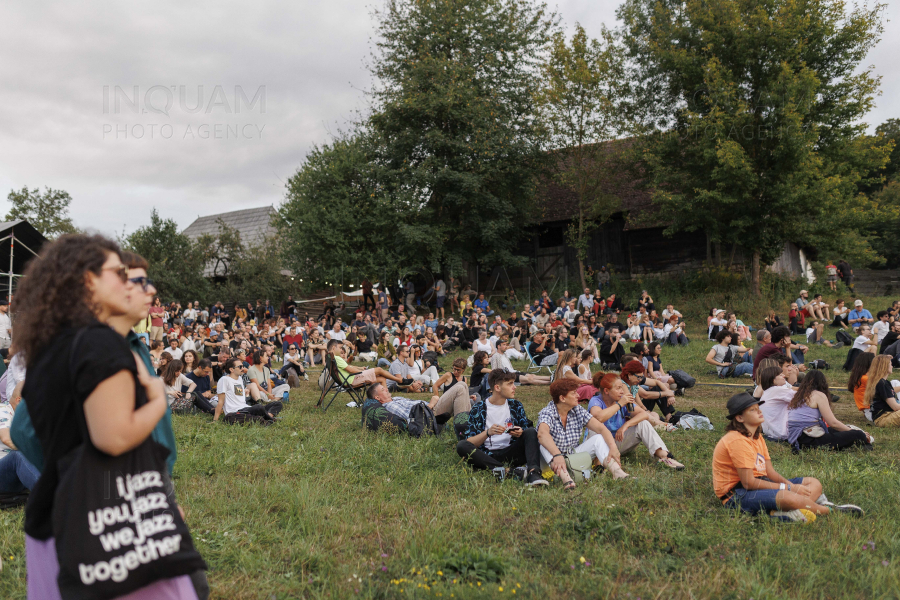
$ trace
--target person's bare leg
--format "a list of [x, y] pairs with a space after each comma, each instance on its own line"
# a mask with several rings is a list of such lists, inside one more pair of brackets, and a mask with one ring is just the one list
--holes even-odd
[[658, 425], [664, 425], [665, 423], [655, 411], [650, 411], [648, 419], [654, 427]]
[[374, 370], [376, 378], [387, 379], [400, 383], [402, 382], [402, 378], [398, 376], [393, 375], [383, 369], [379, 367], [375, 367]]
[[260, 402], [260, 398], [261, 394], [259, 389], [256, 384], [251, 383], [248, 387], [248, 389], [252, 398], [255, 402]]

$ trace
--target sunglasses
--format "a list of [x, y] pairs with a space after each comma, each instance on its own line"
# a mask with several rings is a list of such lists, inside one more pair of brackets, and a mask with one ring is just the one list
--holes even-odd
[[133, 284], [141, 287], [144, 292], [147, 292], [149, 287], [155, 287], [153, 281], [145, 276], [130, 278], [127, 281]]
[[114, 267], [102, 267], [101, 271], [109, 270], [114, 272], [120, 279], [122, 283], [126, 283], [128, 279], [127, 276], [128, 269], [126, 265], [122, 264]]

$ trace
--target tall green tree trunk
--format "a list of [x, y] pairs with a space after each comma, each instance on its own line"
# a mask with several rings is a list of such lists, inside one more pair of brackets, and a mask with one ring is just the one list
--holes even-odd
[[753, 295], [757, 297], [761, 296], [760, 283], [760, 253], [758, 250], [754, 250], [752, 257], [751, 268], [751, 287]]

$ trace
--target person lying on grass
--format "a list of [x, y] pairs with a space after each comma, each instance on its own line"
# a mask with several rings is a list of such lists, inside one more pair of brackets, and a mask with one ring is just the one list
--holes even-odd
[[[454, 416], [460, 413], [469, 411], [473, 401], [477, 397], [468, 395], [468, 390], [463, 386], [454, 386], [441, 396], [433, 395], [429, 403], [422, 400], [412, 400], [401, 397], [393, 397], [385, 384], [377, 382], [366, 389], [366, 396], [368, 400], [374, 400], [383, 405], [386, 410], [408, 422], [412, 408], [417, 403], [425, 404], [434, 414], [436, 418], [446, 414], [449, 420], [450, 413]], [[438, 419], [439, 423], [444, 421]]]
[[[616, 480], [630, 476], [621, 468], [619, 451], [612, 435], [605, 425], [578, 404], [577, 384], [574, 380], [563, 378], [555, 381], [550, 385], [551, 402], [539, 413], [538, 437], [542, 457], [562, 481], [566, 490], [573, 490], [576, 484], [569, 475], [564, 456], [574, 453], [586, 452], [592, 457], [594, 468], [605, 467]], [[585, 428], [598, 434], [581, 443], [582, 433]]]
[[854, 446], [870, 447], [874, 440], [870, 435], [860, 429], [843, 424], [834, 414], [830, 405], [830, 392], [827, 379], [821, 370], [812, 370], [807, 373], [797, 389], [790, 403], [787, 418], [788, 440], [795, 450], [825, 447], [835, 450], [841, 450]]
[[544, 376], [533, 374], [529, 374], [516, 371], [512, 366], [509, 357], [505, 354], [510, 344], [506, 338], [500, 338], [497, 342], [497, 348], [498, 352], [491, 357], [490, 363], [494, 370], [499, 369], [512, 374], [516, 376], [515, 382], [525, 385], [549, 385], [551, 381], [551, 376]]
[[[656, 429], [674, 431], [676, 426], [667, 423], [674, 411], [675, 400], [673, 391], [665, 384], [657, 380], [645, 377], [645, 370], [638, 357], [636, 357], [623, 365], [620, 377], [627, 385], [631, 394], [639, 406], [649, 413], [648, 418]], [[663, 416], [662, 419], [653, 411], [657, 405]]]
[[471, 407], [465, 438], [457, 444], [457, 453], [476, 470], [526, 466], [524, 481], [529, 486], [547, 485], [547, 481], [541, 477], [539, 447], [537, 434], [521, 403], [515, 399], [516, 385], [516, 374], [495, 369], [487, 376], [491, 395], [484, 401], [477, 402]]
[[727, 401], [728, 421], [725, 435], [718, 441], [713, 454], [712, 467], [713, 483], [715, 494], [726, 508], [735, 508], [750, 514], [764, 514], [787, 521], [805, 522], [815, 520], [816, 516], [829, 514], [833, 510], [849, 513], [855, 516], [863, 516], [863, 510], [854, 504], [835, 505], [824, 495], [822, 485], [818, 479], [809, 477], [785, 478], [774, 469], [765, 440], [762, 436], [761, 426], [765, 419], [760, 408], [761, 401], [744, 392], [733, 396]]
[[[620, 454], [627, 454], [641, 444], [648, 448], [651, 455], [657, 458], [660, 464], [676, 470], [683, 470], [685, 466], [675, 460], [658, 434], [650, 423], [648, 412], [640, 408], [635, 402], [624, 382], [615, 373], [607, 373], [599, 379], [599, 394], [590, 399], [588, 410], [592, 416], [604, 424], [613, 435]], [[588, 438], [597, 435], [589, 431]]]

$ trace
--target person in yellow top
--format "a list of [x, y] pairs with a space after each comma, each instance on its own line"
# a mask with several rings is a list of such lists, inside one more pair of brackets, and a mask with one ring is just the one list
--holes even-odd
[[459, 307], [460, 315], [463, 316], [465, 315], [467, 309], [471, 309], [473, 305], [471, 300], [469, 296], [465, 295], [460, 297]]
[[139, 338], [144, 339], [145, 343], [150, 344], [150, 335], [149, 335], [151, 324], [151, 319], [149, 315], [148, 316], [133, 326], [133, 330]]
[[833, 509], [860, 517], [865, 513], [860, 507], [850, 504], [836, 505], [826, 499], [820, 480], [811, 477], [785, 478], [774, 469], [761, 428], [764, 418], [759, 406], [764, 403], [745, 391], [732, 397], [727, 401], [728, 421], [726, 433], [719, 441], [714, 450], [712, 466], [713, 482], [715, 493], [725, 507], [738, 509], [751, 514], [763, 513], [782, 520], [800, 522], [814, 521], [817, 516], [829, 514]]
[[347, 347], [339, 340], [333, 339], [328, 342], [326, 350], [332, 355], [338, 370], [341, 374], [354, 388], [379, 383], [386, 386], [386, 381], [390, 380], [402, 385], [408, 385], [412, 384], [412, 379], [405, 380], [379, 367], [365, 369], [347, 364], [346, 355]]

